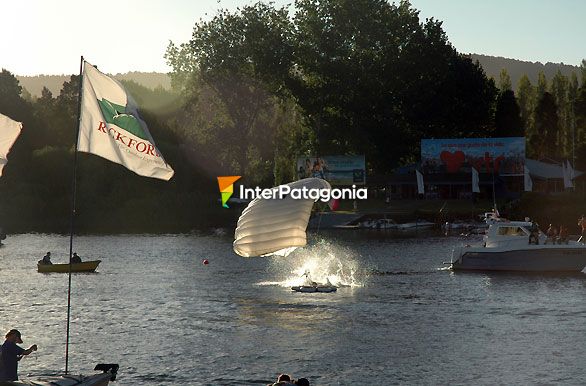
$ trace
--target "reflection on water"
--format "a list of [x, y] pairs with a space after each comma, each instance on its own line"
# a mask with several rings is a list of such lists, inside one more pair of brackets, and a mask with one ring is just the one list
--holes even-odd
[[[117, 385], [263, 385], [273, 381], [280, 371], [307, 377], [315, 385], [375, 385], [382, 379], [392, 384], [580, 384], [583, 380], [582, 362], [586, 355], [586, 275], [538, 275], [453, 272], [442, 270], [453, 246], [470, 240], [427, 233], [398, 238], [385, 232], [347, 232], [311, 234], [309, 245], [286, 258], [240, 258], [233, 253], [230, 236], [163, 235], [89, 236], [75, 238], [75, 249], [83, 258], [103, 260], [96, 274], [73, 276], [70, 364], [71, 371], [91, 373], [96, 362], [111, 362], [121, 364]], [[0, 329], [18, 328], [23, 334], [24, 346], [36, 343], [40, 349], [18, 365], [22, 374], [40, 374], [64, 368], [67, 275], [36, 273], [36, 263], [48, 250], [54, 253], [56, 263], [68, 253], [68, 237], [37, 234], [33, 235], [10, 235], [0, 252]], [[307, 269], [315, 282], [327, 279], [351, 286], [339, 288], [336, 293], [297, 293], [289, 290]]]
[[[238, 303], [239, 317], [239, 321], [243, 324], [255, 326], [276, 327], [287, 330], [296, 331], [300, 333], [310, 333], [316, 329], [328, 328], [332, 323], [336, 323], [337, 316], [330, 307], [326, 305], [314, 304], [307, 304], [291, 302], [289, 303], [259, 302], [252, 299], [241, 299]], [[326, 300], [324, 296], [321, 300]], [[317, 294], [320, 295], [328, 295], [326, 294]]]

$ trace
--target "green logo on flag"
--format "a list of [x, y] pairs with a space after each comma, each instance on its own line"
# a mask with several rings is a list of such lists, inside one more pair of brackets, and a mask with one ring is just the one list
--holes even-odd
[[98, 104], [107, 123], [113, 124], [144, 140], [149, 140], [140, 123], [135, 116], [126, 111], [126, 107], [111, 102], [103, 98], [102, 100], [98, 100]]

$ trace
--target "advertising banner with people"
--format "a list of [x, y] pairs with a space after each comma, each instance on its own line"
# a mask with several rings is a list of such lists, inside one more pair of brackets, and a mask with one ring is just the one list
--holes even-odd
[[299, 157], [297, 161], [297, 167], [298, 179], [313, 177], [322, 178], [328, 181], [332, 185], [344, 186], [357, 185], [365, 185], [365, 155], [350, 156], [323, 156], [317, 157], [313, 156]]
[[471, 138], [449, 139], [421, 139], [421, 150], [422, 172], [427, 173], [450, 173], [469, 172], [472, 167], [480, 173], [493, 173], [501, 175], [517, 176], [523, 176], [525, 155], [525, 137], [509, 137], [507, 138]]

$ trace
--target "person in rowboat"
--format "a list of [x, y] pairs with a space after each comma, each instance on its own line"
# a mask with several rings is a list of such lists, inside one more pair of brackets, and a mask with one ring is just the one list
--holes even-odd
[[50, 252], [46, 252], [48, 253], [38, 262], [41, 264], [52, 264], [51, 259], [51, 254]]
[[30, 347], [26, 350], [16, 344], [18, 343], [22, 344], [21, 334], [17, 329], [12, 329], [5, 336], [6, 339], [0, 349], [0, 382], [7, 381], [18, 381], [18, 363], [23, 357], [28, 355], [37, 350], [37, 345], [35, 344]]
[[81, 258], [76, 254], [78, 253], [73, 253], [73, 255], [71, 259], [71, 263], [80, 263], [82, 262]]

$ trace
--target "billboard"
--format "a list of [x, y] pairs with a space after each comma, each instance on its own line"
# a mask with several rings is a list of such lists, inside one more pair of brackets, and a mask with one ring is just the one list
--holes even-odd
[[319, 157], [311, 156], [299, 157], [297, 160], [297, 169], [298, 179], [313, 177], [323, 178], [333, 185], [365, 185], [365, 155], [360, 155], [356, 156], [352, 155], [350, 156], [323, 156]]
[[470, 168], [474, 167], [480, 173], [494, 173], [502, 175], [523, 175], [525, 155], [525, 137], [508, 137], [506, 138], [474, 138], [452, 139], [421, 139], [421, 154], [422, 170], [426, 173], [447, 173], [470, 172]]

